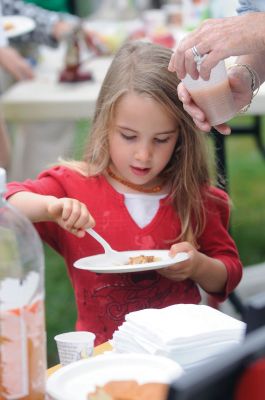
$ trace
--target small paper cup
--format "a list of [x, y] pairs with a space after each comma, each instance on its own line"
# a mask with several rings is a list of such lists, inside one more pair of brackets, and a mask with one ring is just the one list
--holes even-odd
[[200, 109], [204, 112], [209, 123], [213, 126], [226, 122], [233, 117], [236, 113], [235, 105], [228, 79], [224, 60], [221, 60], [211, 71], [210, 79], [206, 81], [200, 77], [195, 80], [193, 79], [187, 74], [183, 81], [191, 96]]
[[54, 338], [56, 342], [59, 356], [60, 364], [64, 366], [71, 363], [82, 359], [89, 358], [93, 353], [95, 337], [95, 333], [84, 331], [78, 331], [74, 332], [69, 332], [60, 334], [55, 336]]

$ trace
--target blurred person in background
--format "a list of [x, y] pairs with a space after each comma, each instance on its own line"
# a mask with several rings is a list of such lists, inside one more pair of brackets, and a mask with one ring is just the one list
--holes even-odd
[[32, 3], [36, 5], [44, 8], [51, 11], [62, 12], [70, 13], [74, 13], [74, 5], [75, 1], [73, 0], [25, 0], [26, 3]]
[[[26, 62], [20, 55], [16, 50], [8, 46], [7, 40], [2, 26], [1, 9], [1, 2], [0, 4], [0, 66], [13, 75], [17, 79], [23, 79], [32, 78], [33, 75], [31, 69]], [[9, 165], [10, 161], [10, 142], [5, 123], [2, 115], [0, 112], [0, 166], [7, 169]]]
[[[30, 63], [34, 63], [38, 49], [38, 44], [44, 44], [53, 47], [58, 46], [61, 40], [67, 35], [79, 21], [78, 17], [65, 13], [50, 11], [36, 5], [27, 3], [21, 0], [1, 0], [2, 10], [2, 15], [22, 15], [32, 19], [36, 22], [36, 27], [32, 32], [10, 39], [10, 42], [0, 48], [0, 66], [11, 75], [13, 80], [22, 80], [34, 78], [34, 70]], [[72, 153], [74, 134], [74, 123], [70, 122], [53, 121], [51, 122], [40, 122], [22, 123], [16, 127], [16, 134], [19, 141], [15, 140], [12, 152], [13, 158], [8, 175], [10, 179], [22, 180], [28, 177], [34, 177], [48, 164], [56, 161], [59, 156], [67, 157]], [[10, 79], [5, 75], [6, 79], [2, 84], [1, 90], [6, 89], [7, 83]], [[61, 4], [63, 12], [68, 9]], [[19, 54], [19, 52], [28, 59], [28, 61]]]
[[10, 143], [9, 139], [3, 119], [0, 113], [0, 167], [7, 169], [9, 165], [10, 159]]
[[[247, 110], [251, 102], [261, 83], [265, 81], [265, 1], [259, 0], [239, 0], [239, 5], [237, 9], [238, 15], [236, 16], [216, 19], [210, 19], [203, 22], [200, 26], [181, 41], [173, 55], [169, 64], [169, 70], [173, 72], [177, 71], [178, 78], [183, 79], [187, 73], [195, 79], [199, 74], [204, 79], [208, 79], [212, 68], [222, 59], [232, 56], [237, 56], [235, 62], [228, 70], [229, 83], [232, 90], [237, 110], [243, 112]], [[178, 94], [181, 101], [183, 102], [184, 108], [192, 117], [198, 128], [202, 131], [209, 132], [211, 128], [203, 113], [192, 100], [188, 92], [181, 82], [178, 87]], [[200, 72], [198, 73], [194, 59], [194, 49], [201, 56], [206, 55], [200, 66]], [[231, 128], [226, 124], [222, 124], [214, 127], [219, 132], [226, 135], [231, 133]]]
[[[3, 16], [8, 15], [22, 15], [30, 18], [35, 21], [36, 25], [35, 29], [31, 32], [11, 40], [11, 44], [17, 45], [30, 42], [31, 43], [44, 44], [55, 47], [59, 44], [60, 40], [66, 35], [79, 20], [79, 18], [68, 13], [63, 12], [59, 12], [59, 9], [55, 11], [46, 10], [43, 6], [39, 6], [42, 2], [38, 0], [38, 5], [32, 4], [26, 1], [20, 0], [1, 0]], [[62, 11], [66, 8], [62, 6]], [[42, 1], [44, 4], [49, 2]], [[53, 1], [48, 3], [53, 3], [55, 2]]]

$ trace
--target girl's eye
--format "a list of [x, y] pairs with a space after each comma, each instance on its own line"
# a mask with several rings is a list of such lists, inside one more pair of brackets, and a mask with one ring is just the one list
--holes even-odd
[[163, 139], [157, 138], [155, 138], [155, 141], [158, 143], [167, 143], [169, 141], [170, 137], [167, 137]]
[[121, 135], [124, 139], [129, 141], [130, 140], [136, 139], [135, 138], [136, 136], [135, 135], [131, 135], [127, 134], [121, 132]]

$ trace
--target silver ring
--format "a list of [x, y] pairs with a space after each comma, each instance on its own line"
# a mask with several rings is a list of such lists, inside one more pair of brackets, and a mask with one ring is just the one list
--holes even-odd
[[202, 59], [202, 56], [197, 49], [196, 46], [193, 46], [192, 48], [192, 52], [194, 57], [194, 61], [197, 63], [200, 63]]

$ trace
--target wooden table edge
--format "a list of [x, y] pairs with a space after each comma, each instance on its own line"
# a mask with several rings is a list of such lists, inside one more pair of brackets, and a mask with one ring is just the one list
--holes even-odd
[[[112, 349], [112, 347], [109, 342], [106, 342], [99, 345], [94, 348], [93, 356], [96, 356], [102, 354], [106, 351], [111, 351]], [[61, 364], [58, 364], [52, 367], [47, 370], [47, 374], [48, 378], [50, 376], [56, 371], [61, 368]]]

